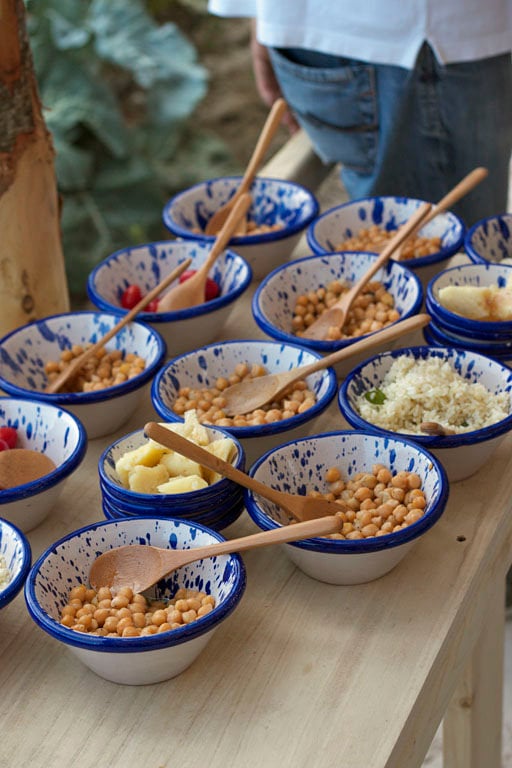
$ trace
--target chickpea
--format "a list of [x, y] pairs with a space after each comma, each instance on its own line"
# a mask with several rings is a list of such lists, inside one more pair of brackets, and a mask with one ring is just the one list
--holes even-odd
[[[102, 349], [101, 354], [97, 354], [87, 361], [74, 376], [69, 379], [63, 387], [62, 392], [80, 392], [97, 391], [120, 383], [139, 374], [145, 367], [145, 360], [132, 353], [128, 353], [123, 357], [123, 352], [119, 350], [107, 351]], [[53, 381], [61, 371], [65, 370], [70, 362], [83, 353], [84, 348], [75, 344], [70, 350], [64, 350], [61, 354], [60, 361], [48, 361], [45, 365], [45, 372], [49, 384]]]

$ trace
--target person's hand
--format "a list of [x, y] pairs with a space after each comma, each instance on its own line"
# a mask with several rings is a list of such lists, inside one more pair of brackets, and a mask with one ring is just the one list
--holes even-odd
[[[251, 39], [251, 48], [253, 68], [257, 90], [265, 104], [270, 107], [278, 98], [282, 96], [281, 90], [273, 69], [267, 48], [257, 41], [256, 34], [255, 25], [253, 21]], [[291, 112], [288, 108], [283, 118], [283, 122], [292, 134], [299, 130], [299, 125]]]

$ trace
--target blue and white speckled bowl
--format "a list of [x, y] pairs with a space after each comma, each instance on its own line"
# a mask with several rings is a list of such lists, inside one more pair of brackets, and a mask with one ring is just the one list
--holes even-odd
[[[121, 295], [129, 284], [139, 285], [143, 294], [148, 293], [169, 273], [188, 258], [192, 259], [191, 269], [198, 269], [204, 262], [211, 248], [211, 243], [192, 241], [164, 241], [130, 247], [115, 252], [95, 267], [88, 277], [87, 292], [93, 304], [101, 310], [126, 313], [120, 306]], [[167, 345], [169, 354], [175, 355], [208, 343], [216, 338], [232, 310], [236, 299], [248, 288], [252, 277], [251, 269], [243, 257], [231, 250], [225, 250], [219, 256], [209, 274], [222, 289], [219, 297], [194, 307], [172, 312], [143, 312], [141, 318], [160, 333]]]
[[[201, 490], [178, 494], [143, 494], [132, 491], [122, 485], [115, 469], [115, 464], [124, 453], [134, 450], [147, 442], [143, 428], [121, 438], [108, 447], [101, 455], [98, 464], [98, 470], [103, 500], [109, 503], [114, 512], [129, 515], [148, 515], [154, 517], [162, 516], [180, 518], [199, 522], [217, 530], [234, 522], [234, 513], [238, 510], [238, 516], [243, 512], [243, 495], [241, 487], [227, 478], [221, 478], [216, 482]], [[228, 437], [233, 441], [237, 452], [231, 464], [243, 471], [245, 467], [245, 453], [240, 443], [235, 437], [220, 429], [207, 427], [211, 442]]]
[[141, 398], [144, 386], [150, 381], [165, 359], [166, 351], [165, 344], [157, 332], [143, 323], [135, 321], [126, 326], [106, 345], [106, 349], [134, 353], [145, 359], [146, 366], [143, 372], [121, 384], [94, 392], [66, 393], [61, 392], [53, 394], [45, 392], [46, 383], [45, 364], [50, 361], [58, 361], [62, 351], [69, 349], [76, 344], [80, 345], [93, 344], [105, 335], [119, 320], [121, 316], [110, 313], [85, 311], [55, 315], [18, 328], [0, 340], [0, 388], [12, 396], [63, 406], [81, 420], [90, 439], [112, 433], [130, 418]]
[[[385, 437], [396, 437], [397, 433], [374, 425], [360, 416], [357, 404], [358, 397], [367, 391], [378, 388], [396, 358], [404, 355], [418, 360], [434, 357], [447, 361], [455, 371], [470, 382], [479, 382], [494, 394], [505, 392], [510, 396], [512, 392], [512, 370], [494, 359], [466, 350], [444, 347], [417, 346], [385, 352], [368, 359], [349, 374], [339, 390], [338, 404], [343, 416], [353, 428], [371, 430]], [[478, 430], [446, 436], [435, 436], [413, 434], [405, 436], [434, 454], [443, 464], [450, 482], [458, 481], [469, 477], [482, 467], [512, 427], [512, 407], [511, 413], [504, 419], [490, 426]]]
[[503, 289], [507, 284], [512, 285], [512, 265], [487, 263], [477, 264], [472, 263], [452, 267], [442, 271], [428, 283], [426, 295], [426, 308], [437, 326], [446, 332], [475, 343], [486, 344], [502, 344], [512, 341], [512, 321], [479, 321], [462, 316], [445, 308], [439, 298], [441, 289], [451, 286], [473, 286], [480, 287], [497, 286]]
[[[382, 463], [393, 472], [404, 470], [419, 473], [427, 501], [426, 513], [415, 523], [400, 531], [383, 536], [354, 540], [315, 538], [283, 545], [288, 557], [307, 575], [324, 582], [341, 585], [364, 583], [379, 578], [396, 566], [407, 554], [417, 539], [432, 527], [444, 511], [448, 496], [448, 483], [444, 470], [428, 451], [401, 437], [384, 437], [368, 431], [341, 431], [320, 434], [284, 444], [265, 454], [250, 469], [249, 475], [280, 491], [304, 495], [312, 490], [329, 491], [325, 476], [330, 468], [337, 467], [345, 480], [359, 472], [370, 471], [375, 463]], [[279, 527], [276, 505], [248, 491], [244, 491], [247, 511], [257, 525], [264, 530]]]
[[62, 490], [65, 481], [80, 465], [85, 455], [87, 446], [87, 437], [84, 428], [79, 420], [69, 412], [55, 405], [34, 400], [4, 397], [0, 397], [0, 426], [10, 426], [17, 430], [17, 448], [31, 449], [44, 454], [55, 463], [56, 469], [45, 476], [33, 481], [10, 489], [0, 490], [0, 515], [27, 533], [41, 523], [48, 515], [54, 506]]
[[[279, 225], [279, 229], [265, 233], [235, 237], [231, 241], [232, 248], [247, 260], [253, 271], [254, 278], [259, 279], [288, 259], [302, 233], [318, 214], [319, 205], [314, 195], [306, 188], [292, 181], [260, 177], [256, 177], [250, 189], [253, 201], [248, 216], [259, 225]], [[213, 238], [204, 234], [205, 225], [217, 209], [231, 198], [240, 184], [241, 176], [215, 178], [199, 183], [177, 194], [168, 201], [163, 210], [163, 220], [166, 227], [175, 235], [180, 238], [211, 242]]]
[[[228, 341], [210, 345], [176, 358], [165, 364], [153, 381], [151, 395], [153, 405], [157, 413], [167, 422], [184, 421], [172, 409], [181, 387], [213, 387], [217, 378], [230, 375], [238, 363], [263, 364], [269, 373], [286, 371], [315, 361], [321, 356], [300, 346], [271, 341], [251, 340]], [[315, 392], [317, 399], [315, 405], [301, 414], [297, 414], [293, 417], [258, 426], [236, 427], [222, 427], [225, 431], [239, 440], [245, 451], [248, 465], [272, 447], [287, 439], [304, 436], [315, 431], [316, 418], [326, 409], [336, 394], [336, 378], [333, 369], [327, 369], [311, 375], [306, 379], [310, 389]]]
[[[321, 215], [307, 228], [307, 241], [314, 253], [322, 253], [343, 250], [339, 245], [345, 239], [355, 236], [362, 230], [375, 225], [388, 231], [395, 230], [407, 221], [424, 201], [409, 198], [388, 196], [378, 196], [351, 201], [332, 208]], [[439, 252], [419, 258], [407, 259], [404, 263], [416, 273], [425, 287], [433, 275], [437, 273], [447, 259], [460, 250], [464, 242], [465, 226], [461, 219], [451, 212], [445, 212], [438, 215], [420, 231], [422, 236], [441, 238], [442, 248]]]
[[432, 321], [422, 329], [423, 335], [426, 342], [431, 346], [440, 346], [460, 348], [490, 357], [510, 367], [512, 360], [512, 342], [508, 343], [503, 343], [472, 341], [470, 338], [463, 338], [445, 330]]
[[25, 598], [29, 613], [39, 627], [70, 649], [86, 666], [105, 679], [118, 683], [137, 685], [159, 682], [176, 676], [192, 664], [224, 619], [230, 615], [239, 603], [245, 590], [245, 569], [241, 558], [235, 554], [207, 558], [184, 567], [156, 585], [155, 597], [171, 598], [180, 587], [202, 590], [216, 598], [216, 606], [211, 612], [192, 623], [177, 629], [148, 636], [129, 638], [112, 638], [77, 632], [59, 623], [60, 610], [67, 604], [70, 589], [80, 583], [88, 583], [90, 567], [97, 556], [113, 548], [129, 544], [146, 544], [172, 549], [197, 547], [224, 540], [222, 536], [199, 524], [181, 520], [142, 518], [134, 518], [96, 523], [77, 530], [53, 544], [42, 554], [30, 571], [25, 586]]
[[10, 580], [7, 585], [0, 587], [0, 609], [12, 601], [22, 589], [31, 565], [31, 549], [28, 540], [19, 528], [0, 517], [0, 554], [5, 560], [6, 566], [10, 573]]
[[[295, 304], [299, 295], [314, 291], [334, 280], [345, 281], [351, 285], [358, 280], [376, 258], [375, 254], [364, 252], [346, 252], [309, 256], [280, 266], [263, 280], [253, 296], [252, 305], [253, 316], [259, 327], [272, 338], [289, 343], [295, 343], [322, 354], [327, 354], [360, 340], [362, 336], [336, 341], [316, 341], [298, 337], [292, 333], [292, 321]], [[392, 295], [401, 321], [417, 313], [423, 301], [423, 291], [420, 281], [412, 271], [402, 264], [391, 262], [385, 268], [378, 271], [372, 279], [381, 281]], [[334, 366], [338, 377], [344, 377], [355, 365], [366, 357], [368, 353], [361, 353]], [[375, 348], [387, 349], [389, 344]]]
[[498, 263], [507, 258], [507, 263], [512, 264], [512, 213], [504, 213], [483, 219], [473, 225], [465, 235], [465, 251], [473, 263]]

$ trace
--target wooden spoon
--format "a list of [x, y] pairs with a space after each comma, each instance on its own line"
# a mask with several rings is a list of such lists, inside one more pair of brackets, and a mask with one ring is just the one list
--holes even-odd
[[397, 248], [408, 238], [410, 234], [424, 219], [432, 207], [430, 203], [423, 203], [405, 224], [401, 227], [368, 269], [350, 289], [344, 293], [336, 303], [326, 310], [301, 334], [302, 338], [317, 340], [325, 340], [331, 327], [342, 328], [346, 320], [347, 315], [355, 299], [373, 275], [386, 264]]
[[80, 355], [72, 360], [68, 366], [50, 383], [46, 387], [45, 392], [50, 393], [57, 393], [70, 378], [77, 374], [80, 369], [84, 364], [88, 360], [124, 327], [130, 323], [143, 309], [186, 270], [192, 262], [192, 259], [188, 258], [174, 269], [171, 273], [161, 280], [159, 284], [145, 295], [134, 307], [97, 342], [87, 349]]
[[250, 412], [261, 407], [267, 403], [279, 399], [291, 384], [319, 370], [326, 368], [352, 356], [370, 349], [385, 342], [391, 341], [407, 333], [427, 325], [431, 319], [428, 314], [419, 314], [393, 324], [362, 339], [314, 362], [286, 371], [262, 376], [235, 384], [225, 389], [222, 393], [225, 403], [221, 409], [229, 416], [235, 416]]
[[231, 239], [239, 222], [247, 211], [251, 203], [251, 196], [245, 193], [240, 195], [227, 217], [219, 233], [216, 238], [206, 259], [196, 272], [188, 279], [170, 289], [160, 300], [158, 306], [158, 312], [170, 312], [199, 305], [205, 303], [205, 287], [209, 272], [217, 258]]
[[128, 545], [117, 547], [102, 554], [92, 564], [89, 576], [90, 583], [93, 588], [110, 587], [115, 590], [128, 586], [136, 593], [141, 593], [172, 572], [192, 562], [210, 557], [253, 549], [338, 532], [342, 524], [341, 518], [330, 516], [261, 532], [251, 535], [217, 543], [188, 549], [164, 549], [149, 545]]
[[[205, 234], [210, 235], [216, 234], [223, 225], [235, 202], [241, 194], [248, 192], [261, 162], [276, 132], [287, 109], [287, 103], [281, 98], [276, 100], [273, 104], [241, 181], [234, 195], [212, 215], [206, 225]], [[247, 230], [247, 221], [244, 226], [238, 228], [237, 234], [244, 234]]]
[[[466, 176], [435, 205], [419, 226], [408, 235], [412, 237], [421, 229], [439, 214], [449, 209], [488, 176], [488, 170], [484, 167], [477, 167]], [[394, 261], [398, 261], [402, 258], [403, 243], [394, 255]]]
[[445, 436], [457, 434], [454, 430], [447, 428], [436, 422], [424, 422], [420, 424], [420, 430], [426, 434], [430, 436]]
[[[179, 453], [251, 490], [276, 504], [295, 520], [303, 521], [336, 514], [342, 511], [342, 507], [334, 502], [296, 494], [292, 494], [276, 490], [251, 477], [208, 451], [176, 433], [155, 422], [148, 422], [144, 428], [145, 434], [158, 443]], [[289, 522], [284, 517], [282, 522]]]

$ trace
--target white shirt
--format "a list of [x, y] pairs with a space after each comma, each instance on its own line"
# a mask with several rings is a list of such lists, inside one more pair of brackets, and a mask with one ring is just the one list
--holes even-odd
[[299, 47], [374, 63], [391, 64], [412, 68], [422, 43], [427, 40], [441, 63], [461, 62], [481, 59], [512, 51], [512, 0], [209, 0], [209, 10], [215, 15], [237, 17], [252, 17], [257, 19], [257, 38], [263, 45], [275, 47]]

